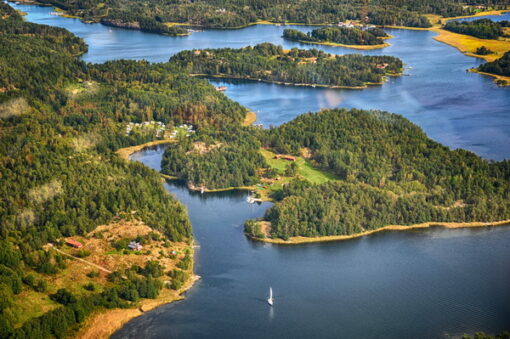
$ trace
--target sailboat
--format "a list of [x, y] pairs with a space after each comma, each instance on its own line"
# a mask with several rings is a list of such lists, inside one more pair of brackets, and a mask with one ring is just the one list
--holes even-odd
[[273, 296], [272, 289], [270, 286], [269, 291], [269, 298], [267, 300], [269, 305], [272, 306], [273, 306], [274, 299]]

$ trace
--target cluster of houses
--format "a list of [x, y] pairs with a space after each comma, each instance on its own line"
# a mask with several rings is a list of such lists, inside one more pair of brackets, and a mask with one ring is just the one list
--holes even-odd
[[131, 122], [127, 124], [126, 129], [126, 135], [130, 135], [133, 130], [137, 128], [139, 129], [142, 128], [154, 128], [156, 132], [156, 137], [158, 137], [162, 136], [166, 128], [165, 124], [159, 121], [144, 121], [146, 122], [139, 123], [135, 123]]
[[363, 25], [355, 21], [351, 20], [347, 20], [344, 22], [338, 22], [337, 26], [339, 27], [348, 28], [355, 28], [366, 29], [374, 28], [377, 26], [373, 25]]
[[188, 138], [192, 133], [196, 133], [195, 132], [192, 125], [182, 124], [172, 131], [170, 135], [170, 138], [176, 138], [179, 130], [184, 131], [185, 134]]

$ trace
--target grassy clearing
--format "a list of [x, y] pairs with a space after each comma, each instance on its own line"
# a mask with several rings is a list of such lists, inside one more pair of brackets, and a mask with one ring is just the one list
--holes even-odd
[[303, 178], [315, 184], [321, 184], [331, 180], [335, 180], [337, 179], [333, 174], [319, 170], [312, 165], [309, 160], [302, 157], [296, 157], [296, 163], [298, 167], [297, 175], [292, 177], [282, 175], [287, 167], [291, 162], [287, 160], [274, 158], [276, 154], [270, 150], [266, 149], [261, 149], [260, 151], [263, 156], [270, 167], [277, 170], [280, 174], [275, 179], [262, 178], [261, 183], [253, 188], [260, 196], [263, 201], [270, 201], [271, 193], [282, 188], [286, 184], [296, 178]]
[[[232, 187], [216, 189], [209, 189], [205, 188], [203, 192], [220, 192], [234, 190], [248, 190], [256, 192], [262, 201], [272, 201], [271, 196], [272, 192], [279, 190], [286, 184], [296, 178], [306, 179], [312, 183], [317, 184], [321, 184], [331, 180], [338, 180], [333, 174], [319, 170], [312, 165], [309, 161], [302, 157], [296, 157], [296, 163], [298, 166], [297, 175], [292, 177], [282, 175], [287, 167], [291, 162], [287, 160], [274, 158], [276, 154], [270, 150], [266, 149], [259, 150], [270, 167], [277, 170], [280, 174], [275, 178], [268, 178], [262, 177], [260, 184], [250, 186]], [[201, 191], [200, 188], [187, 186], [190, 189], [196, 191]]]
[[43, 293], [36, 292], [24, 286], [24, 290], [19, 294], [15, 296], [15, 300], [16, 308], [18, 312], [17, 317], [18, 327], [26, 321], [33, 318], [38, 317], [49, 311], [56, 308], [61, 305], [53, 301], [49, 298], [47, 294]]
[[256, 121], [257, 117], [255, 112], [249, 111], [246, 115], [244, 120], [242, 124], [244, 126], [249, 126], [253, 124]]
[[[489, 10], [487, 11], [481, 11], [473, 15], [469, 16], [447, 17], [447, 18], [436, 15], [426, 15], [433, 27], [428, 30], [436, 31], [439, 35], [433, 38], [440, 42], [445, 43], [456, 48], [463, 53], [469, 56], [481, 58], [488, 62], [493, 61], [501, 57], [506, 51], [510, 50], [510, 39], [506, 38], [501, 38], [497, 40], [486, 39], [482, 39], [466, 35], [458, 34], [440, 28], [450, 20], [495, 15], [502, 15], [510, 10]], [[475, 54], [477, 48], [481, 47], [485, 46], [496, 53], [485, 56]]]
[[[467, 35], [458, 34], [439, 28], [431, 29], [439, 34], [433, 38], [436, 40], [445, 43], [456, 48], [463, 53], [469, 56], [481, 58], [487, 61], [493, 61], [501, 57], [506, 51], [510, 50], [510, 38], [501, 38], [497, 40], [482, 39]], [[493, 51], [495, 54], [485, 55], [479, 55], [475, 54], [477, 48], [481, 47], [482, 45]]]
[[98, 83], [91, 81], [87, 81], [83, 82], [79, 82], [73, 83], [69, 85], [66, 87], [66, 91], [69, 96], [73, 98], [75, 98], [83, 94], [91, 94], [95, 92], [99, 89], [99, 87]]
[[[296, 157], [296, 162], [298, 166], [298, 177], [302, 177], [306, 179], [315, 184], [321, 184], [328, 181], [336, 179], [334, 175], [317, 169], [307, 160], [302, 157]], [[261, 149], [261, 153], [264, 157], [269, 166], [283, 173], [289, 164], [290, 161], [282, 159], [275, 159], [275, 153], [267, 149]], [[293, 179], [293, 177], [284, 177], [284, 179]]]
[[[106, 287], [112, 285], [107, 280], [107, 273], [88, 263], [91, 263], [112, 271], [127, 268], [136, 265], [143, 267], [147, 261], [154, 260], [164, 267], [164, 273], [175, 268], [177, 263], [184, 257], [187, 250], [193, 252], [192, 246], [184, 243], [169, 243], [161, 233], [138, 221], [126, 221], [122, 220], [112, 224], [100, 226], [85, 236], [76, 236], [72, 238], [84, 244], [83, 250], [89, 253], [82, 261], [66, 257], [66, 267], [56, 274], [40, 274], [28, 268], [25, 269], [25, 274], [33, 275], [36, 280], [44, 280], [47, 284], [47, 290], [43, 292], [36, 292], [24, 284], [22, 293], [15, 296], [16, 312], [19, 316], [17, 320], [18, 326], [30, 319], [41, 315], [60, 306], [49, 298], [50, 294], [55, 293], [58, 289], [65, 288], [77, 296], [100, 292]], [[123, 251], [115, 250], [112, 244], [124, 238], [133, 239], [141, 235], [147, 239], [141, 251]], [[141, 306], [152, 308], [179, 298], [180, 291], [169, 290], [165, 288], [161, 292], [161, 297], [153, 300], [141, 300]], [[123, 319], [129, 319], [134, 316], [132, 310], [110, 310], [117, 315], [121, 314]], [[59, 249], [69, 255], [76, 255], [78, 250], [63, 244]], [[83, 286], [89, 283], [94, 283], [95, 291], [88, 291]], [[110, 334], [116, 329], [109, 324], [105, 324]], [[192, 280], [192, 267], [188, 271], [191, 277], [187, 285], [188, 289]], [[97, 271], [97, 276], [90, 277], [86, 274]], [[46, 250], [51, 251], [56, 250], [51, 246], [45, 246]], [[149, 233], [158, 236], [159, 240], [149, 237]], [[159, 279], [168, 280], [171, 278], [164, 276]], [[109, 336], [92, 337], [101, 338]], [[175, 250], [175, 255], [171, 252]], [[106, 311], [103, 316], [110, 311]]]

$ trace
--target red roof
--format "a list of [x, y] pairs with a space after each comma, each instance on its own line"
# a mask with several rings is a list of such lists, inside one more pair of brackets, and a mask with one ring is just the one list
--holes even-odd
[[72, 239], [66, 239], [66, 244], [67, 244], [73, 247], [77, 248], [81, 248], [83, 245], [79, 242]]

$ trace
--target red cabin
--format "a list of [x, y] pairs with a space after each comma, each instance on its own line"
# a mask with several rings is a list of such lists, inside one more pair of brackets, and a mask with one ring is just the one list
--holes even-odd
[[66, 239], [66, 244], [75, 248], [80, 248], [84, 246], [79, 242], [72, 239]]

